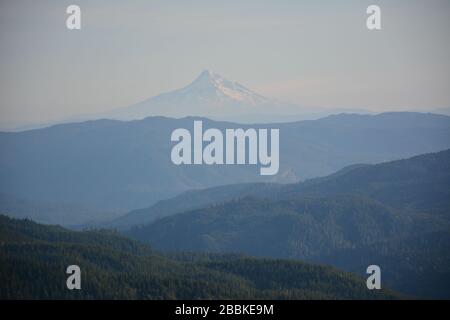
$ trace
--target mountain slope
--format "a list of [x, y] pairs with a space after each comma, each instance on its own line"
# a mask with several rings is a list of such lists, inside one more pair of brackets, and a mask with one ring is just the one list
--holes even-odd
[[342, 195], [346, 194], [359, 195], [371, 198], [393, 207], [406, 210], [419, 211], [448, 215], [450, 206], [450, 149], [441, 152], [417, 156], [409, 159], [389, 162], [376, 165], [352, 167], [327, 177], [310, 180], [306, 182], [287, 186], [280, 191], [281, 197], [291, 198], [289, 197], [312, 195], [319, 196]]
[[150, 223], [158, 219], [178, 213], [210, 206], [214, 204], [222, 203], [244, 196], [248, 196], [255, 195], [260, 196], [264, 194], [272, 193], [276, 190], [280, 189], [284, 185], [271, 183], [247, 183], [243, 184], [236, 184], [221, 186], [198, 190], [189, 190], [175, 197], [168, 199], [159, 201], [155, 204], [149, 207], [135, 210], [110, 221], [100, 223], [101, 226], [109, 228], [115, 228], [120, 230], [124, 230], [137, 225], [142, 225]]
[[410, 294], [446, 298], [450, 297], [449, 287], [441, 283], [448, 283], [450, 268], [449, 250], [450, 240], [450, 199], [449, 195], [450, 149], [439, 153], [422, 155], [414, 158], [375, 165], [354, 166], [330, 176], [292, 185], [270, 187], [261, 193], [246, 197], [245, 192], [229, 202], [210, 204], [202, 208], [171, 215], [149, 224], [133, 228], [126, 234], [164, 250], [184, 250], [214, 252], [236, 252], [266, 257], [291, 258], [336, 265], [349, 271], [363, 273], [368, 264], [382, 264], [387, 285]]
[[[39, 225], [30, 221], [10, 219], [0, 215], [0, 283], [0, 299], [7, 299], [313, 299], [356, 299], [393, 298], [400, 297], [387, 290], [377, 291], [367, 290], [363, 279], [332, 268], [282, 260], [261, 260], [239, 256], [201, 256], [189, 255], [190, 260], [164, 256], [153, 251], [146, 246], [107, 231], [85, 232], [73, 232], [59, 227]], [[73, 264], [79, 265], [82, 271], [81, 290], [67, 290], [65, 286], [67, 274], [65, 272], [66, 267]]]
[[[329, 174], [354, 163], [372, 163], [407, 157], [422, 153], [439, 151], [450, 147], [450, 117], [427, 114], [392, 113], [373, 116], [342, 115], [319, 120], [280, 124], [253, 125], [254, 128], [280, 128], [280, 172], [274, 176], [260, 176], [258, 167], [253, 165], [213, 166], [175, 166], [170, 159], [172, 144], [169, 138], [173, 130], [179, 128], [192, 129], [194, 118], [173, 119], [160, 117], [147, 118], [143, 120], [126, 122], [106, 120], [60, 125], [48, 128], [17, 133], [0, 133], [0, 192], [30, 201], [67, 203], [93, 209], [93, 211], [128, 210], [146, 207], [159, 200], [166, 199], [187, 190], [204, 188], [228, 184], [255, 182], [281, 182], [286, 183]], [[221, 130], [239, 128], [247, 129], [251, 126], [202, 119], [204, 128], [217, 128]]]
[[389, 162], [372, 165], [352, 165], [328, 176], [308, 180], [304, 182], [293, 184], [275, 184], [265, 183], [230, 185], [222, 186], [200, 190], [192, 190], [173, 198], [161, 201], [150, 207], [132, 211], [104, 225], [112, 228], [126, 229], [134, 225], [144, 225], [160, 218], [182, 212], [222, 203], [231, 200], [251, 196], [260, 198], [281, 199], [288, 199], [307, 196], [322, 197], [343, 195], [370, 198], [399, 209], [417, 211], [425, 210], [429, 213], [448, 214], [450, 191], [450, 149], [438, 153], [422, 155], [408, 159]]
[[371, 200], [353, 197], [338, 197], [334, 198], [304, 198], [276, 201], [253, 198], [246, 198], [207, 208], [190, 211], [160, 219], [149, 225], [132, 229], [129, 234], [139, 240], [148, 242], [157, 249], [170, 250], [219, 252], [236, 252], [269, 257], [302, 259], [307, 257], [311, 258], [332, 252], [338, 249], [354, 248], [357, 243], [367, 245], [375, 242], [382, 238], [390, 238], [408, 233], [415, 226], [401, 223], [401, 218], [387, 208]]
[[382, 240], [372, 245], [358, 247], [354, 250], [346, 250], [338, 251], [326, 257], [322, 257], [321, 262], [352, 272], [359, 273], [362, 269], [376, 260], [383, 270], [383, 282], [399, 291], [417, 296], [444, 299], [449, 299], [450, 277], [450, 232], [446, 230], [425, 233], [419, 232], [415, 235], [394, 241], [390, 240]]
[[[449, 288], [450, 260], [448, 254], [450, 239], [450, 224], [448, 219], [440, 219], [427, 215], [406, 215], [402, 212], [398, 212], [366, 199], [347, 197], [336, 198], [317, 198], [277, 201], [264, 201], [260, 199], [245, 199], [206, 209], [200, 209], [163, 218], [147, 226], [131, 229], [127, 234], [136, 239], [144, 241], [161, 250], [182, 250], [227, 253], [239, 253], [272, 258], [286, 258], [333, 265], [363, 275], [368, 265], [375, 264], [380, 265], [383, 271], [383, 284], [409, 295], [437, 298], [450, 298]], [[419, 236], [426, 245], [418, 246], [414, 239]], [[442, 234], [441, 240], [436, 241], [435, 234]]]
[[265, 97], [252, 91], [244, 86], [236, 82], [230, 81], [220, 75], [205, 69], [192, 83], [180, 89], [158, 95], [131, 106], [114, 110], [103, 115], [103, 118], [123, 120], [131, 120], [142, 119], [149, 116], [183, 117], [188, 116], [199, 116], [222, 120], [239, 119], [251, 117], [253, 121], [265, 114], [268, 115], [279, 113], [283, 110], [288, 113], [300, 113], [299, 107], [279, 102]]

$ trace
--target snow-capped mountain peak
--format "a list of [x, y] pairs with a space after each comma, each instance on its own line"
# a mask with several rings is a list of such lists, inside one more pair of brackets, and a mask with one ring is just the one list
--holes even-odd
[[193, 116], [203, 116], [224, 119], [230, 119], [230, 117], [238, 117], [244, 114], [260, 114], [265, 110], [273, 109], [277, 106], [277, 102], [254, 92], [239, 83], [228, 80], [220, 75], [209, 70], [205, 70], [192, 82], [183, 88], [161, 94], [138, 103], [129, 107], [117, 109], [101, 117], [124, 120], [141, 119], [145, 117], [154, 115], [174, 117]]
[[264, 97], [252, 91], [239, 83], [228, 80], [220, 75], [208, 70], [204, 70], [192, 83], [180, 90], [179, 93], [183, 94], [189, 93], [205, 99], [226, 100], [232, 100], [250, 106], [256, 106], [254, 105], [269, 103], [270, 99]]

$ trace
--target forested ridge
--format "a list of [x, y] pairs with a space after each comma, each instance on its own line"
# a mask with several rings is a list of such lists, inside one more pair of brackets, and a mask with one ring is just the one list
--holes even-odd
[[[183, 253], [172, 255], [158, 253], [146, 245], [126, 238], [114, 232], [101, 230], [77, 232], [67, 230], [61, 227], [40, 225], [29, 220], [16, 220], [0, 215], [0, 298], [5, 299], [390, 299], [401, 297], [389, 290], [371, 291], [366, 288], [365, 280], [357, 276], [329, 267], [284, 260], [260, 259], [237, 255], [224, 255]], [[80, 266], [82, 278], [81, 290], [67, 290], [66, 285], [66, 267], [73, 264]]]
[[[289, 185], [264, 184], [242, 186], [228, 186], [188, 193], [135, 213], [133, 219], [147, 214], [151, 218], [162, 215], [151, 223], [136, 226], [125, 232], [130, 236], [151, 245], [156, 249], [175, 251], [196, 251], [228, 253], [232, 252], [264, 257], [295, 259], [309, 262], [329, 264], [345, 270], [364, 275], [367, 265], [378, 264], [383, 271], [383, 284], [409, 295], [434, 298], [450, 298], [450, 149], [436, 153], [422, 155], [407, 159], [372, 165], [355, 165], [329, 176]], [[175, 211], [183, 205], [192, 209], [181, 212]]]

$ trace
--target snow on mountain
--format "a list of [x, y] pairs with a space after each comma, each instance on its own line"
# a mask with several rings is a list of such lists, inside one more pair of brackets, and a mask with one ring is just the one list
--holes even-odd
[[199, 116], [206, 117], [216, 120], [223, 120], [242, 123], [262, 122], [282, 122], [320, 118], [332, 114], [351, 111], [342, 109], [303, 108], [297, 105], [281, 102], [263, 96], [236, 82], [227, 79], [211, 71], [205, 70], [191, 83], [182, 88], [158, 95], [131, 106], [114, 110], [96, 117], [123, 120], [133, 120], [142, 119], [149, 116], [163, 116], [177, 118], [189, 116]]
[[158, 95], [148, 99], [129, 107], [117, 109], [104, 115], [103, 117], [124, 120], [140, 119], [150, 116], [166, 116], [170, 117], [201, 116], [224, 119], [245, 114], [258, 113], [270, 108], [278, 104], [276, 101], [265, 97], [252, 91], [239, 83], [228, 80], [218, 74], [205, 70], [190, 84], [180, 89]]
[[250, 90], [239, 83], [230, 81], [219, 75], [210, 71], [205, 70], [189, 85], [181, 89], [174, 92], [183, 95], [189, 95], [193, 94], [198, 96], [199, 98], [208, 100], [212, 99], [219, 101], [227, 102], [231, 100], [234, 100], [243, 104], [251, 106], [262, 104], [271, 103], [270, 99], [264, 97]]

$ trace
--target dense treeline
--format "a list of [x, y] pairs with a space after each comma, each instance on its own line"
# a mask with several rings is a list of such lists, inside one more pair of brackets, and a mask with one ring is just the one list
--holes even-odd
[[[131, 228], [127, 234], [160, 250], [181, 250], [211, 252], [230, 252], [275, 258], [299, 259], [303, 261], [330, 264], [351, 272], [364, 274], [368, 265], [379, 264], [383, 271], [383, 283], [396, 290], [415, 296], [450, 299], [450, 150], [374, 165], [355, 165], [329, 176], [291, 185], [247, 185], [247, 191], [243, 185], [219, 187], [190, 193], [134, 213], [133, 219], [146, 213], [155, 219], [157, 212], [163, 216], [152, 223]], [[176, 213], [177, 209], [184, 206], [192, 209]]]
[[[393, 298], [400, 297], [388, 291], [370, 291], [366, 288], [364, 280], [356, 276], [339, 271], [333, 268], [283, 260], [256, 259], [237, 255], [202, 255], [186, 253], [177, 255], [163, 255], [152, 250], [147, 246], [108, 231], [95, 231], [75, 232], [66, 230], [60, 227], [39, 225], [28, 220], [15, 220], [0, 215], [0, 298], [5, 299], [253, 299], [352, 299]], [[66, 285], [66, 267], [73, 264], [79, 265], [82, 271], [82, 290], [67, 290]]]

